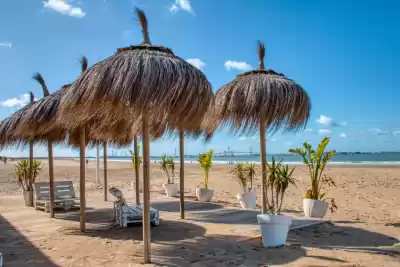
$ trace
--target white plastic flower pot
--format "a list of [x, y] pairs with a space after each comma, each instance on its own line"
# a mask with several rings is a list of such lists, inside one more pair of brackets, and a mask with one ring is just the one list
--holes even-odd
[[214, 190], [202, 188], [197, 187], [196, 190], [196, 197], [197, 197], [199, 201], [204, 202], [210, 202], [213, 196]]
[[168, 184], [163, 184], [163, 186], [165, 190], [167, 196], [169, 197], [173, 197], [177, 196], [178, 190], [178, 184], [176, 183], [169, 184], [167, 183]]
[[30, 204], [30, 199], [29, 192], [31, 191], [27, 191], [23, 190], [23, 194], [25, 205], [25, 206], [29, 206]]
[[260, 226], [260, 230], [262, 237], [263, 247], [276, 247], [283, 246], [286, 242], [290, 225], [291, 225], [292, 219], [291, 217], [283, 215], [262, 214], [258, 214], [257, 219]]
[[321, 218], [323, 218], [326, 214], [329, 206], [329, 202], [327, 201], [308, 199], [303, 199], [303, 207], [304, 213], [306, 217]]
[[239, 193], [237, 194], [237, 198], [239, 201], [242, 208], [247, 209], [255, 209], [256, 207], [256, 193], [253, 191], [248, 191], [250, 192]]

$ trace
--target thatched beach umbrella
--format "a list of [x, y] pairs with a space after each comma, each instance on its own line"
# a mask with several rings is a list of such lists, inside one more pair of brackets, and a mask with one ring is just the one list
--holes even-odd
[[141, 45], [118, 49], [116, 54], [94, 65], [90, 68], [73, 83], [71, 90], [62, 99], [63, 112], [61, 117], [66, 119], [72, 125], [81, 127], [92, 118], [101, 118], [111, 114], [117, 118], [125, 117], [128, 108], [134, 109], [136, 114], [140, 114], [142, 118], [143, 164], [143, 219], [144, 263], [150, 262], [150, 235], [149, 162], [149, 117], [154, 113], [165, 112], [168, 121], [173, 125], [177, 125], [183, 129], [190, 127], [202, 119], [213, 97], [211, 86], [203, 73], [184, 60], [174, 55], [170, 49], [163, 47], [151, 45], [148, 31], [147, 20], [143, 12], [137, 8], [137, 12], [142, 29], [143, 41]]
[[[61, 98], [70, 88], [70, 84], [63, 86], [60, 90], [55, 92], [48, 96], [36, 102], [36, 105], [29, 108], [24, 117], [20, 132], [30, 135], [33, 138], [44, 134], [49, 137], [49, 162], [50, 182], [51, 192], [55, 192], [52, 186], [53, 182], [53, 171], [52, 142], [52, 137], [49, 133], [58, 131], [68, 133], [68, 145], [75, 147], [80, 147], [80, 133], [79, 129], [68, 129], [62, 120], [57, 119], [59, 114]], [[95, 138], [91, 136], [89, 131], [86, 131], [85, 140], [85, 146], [95, 147], [102, 143], [104, 147], [104, 193], [107, 192], [107, 143], [108, 137], [106, 136], [107, 132], [104, 133], [102, 137]], [[116, 146], [125, 146], [131, 142], [132, 138], [125, 137], [125, 139], [121, 138], [117, 140], [111, 140], [110, 144]], [[43, 90], [48, 92], [46, 84], [40, 74], [36, 74], [34, 77], [42, 86]], [[86, 58], [82, 56], [81, 63], [82, 73], [87, 69], [88, 63]], [[84, 180], [82, 180], [80, 185], [81, 187], [81, 191], [84, 191]], [[54, 199], [51, 199], [52, 207], [54, 207]], [[85, 208], [81, 208], [81, 214], [85, 212]], [[54, 212], [50, 215], [54, 218]], [[105, 201], [107, 195], [105, 194]]]
[[283, 75], [273, 70], [265, 70], [264, 65], [265, 47], [260, 41], [258, 46], [259, 68], [255, 70], [238, 75], [234, 80], [223, 86], [217, 92], [215, 98], [215, 114], [219, 121], [224, 125], [228, 125], [237, 132], [246, 133], [254, 132], [259, 129], [260, 133], [260, 158], [262, 169], [262, 212], [266, 213], [269, 206], [267, 197], [268, 192], [265, 190], [266, 178], [266, 153], [265, 136], [266, 130], [273, 132], [279, 129], [288, 130], [295, 130], [305, 126], [310, 116], [311, 105], [309, 97], [305, 90], [299, 84]]

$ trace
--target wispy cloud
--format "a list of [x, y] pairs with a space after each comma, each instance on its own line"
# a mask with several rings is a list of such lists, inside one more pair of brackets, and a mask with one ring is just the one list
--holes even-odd
[[8, 99], [4, 101], [1, 101], [0, 104], [2, 106], [11, 108], [14, 107], [19, 107], [19, 108], [23, 107], [29, 103], [30, 101], [30, 95], [28, 94], [23, 94], [22, 96], [21, 94], [19, 98], [14, 98]]
[[328, 135], [332, 133], [332, 131], [328, 129], [319, 129], [318, 132], [319, 134], [324, 135]]
[[237, 61], [227, 60], [224, 64], [225, 68], [228, 70], [234, 69], [242, 71], [247, 71], [252, 69], [252, 66], [246, 62], [241, 61]]
[[345, 133], [341, 133], [340, 136], [342, 138], [346, 138], [347, 136], [347, 134]]
[[83, 18], [86, 14], [80, 7], [76, 7], [69, 4], [67, 0], [45, 0], [47, 1], [43, 1], [44, 7], [47, 8], [52, 9], [57, 12], [61, 13], [61, 14], [79, 18]]
[[206, 63], [205, 63], [201, 60], [197, 58], [192, 58], [194, 59], [186, 59], [187, 63], [188, 62], [197, 68], [201, 70], [205, 65], [206, 67]]
[[272, 142], [276, 142], [277, 140], [273, 138], [269, 140]]
[[310, 128], [308, 128], [304, 130], [304, 133], [310, 133], [314, 132], [314, 130]]
[[319, 124], [328, 127], [333, 127], [344, 126], [348, 123], [344, 122], [337, 122], [333, 121], [333, 119], [324, 115], [320, 115], [320, 117], [315, 121]]
[[239, 140], [243, 141], [246, 140], [257, 140], [259, 137], [256, 135], [252, 136], [241, 136], [240, 135]]
[[393, 132], [393, 135], [397, 136], [400, 135], [400, 130], [397, 130]]
[[195, 15], [192, 7], [189, 0], [175, 0], [175, 3], [170, 6], [169, 9], [171, 12], [175, 13], [180, 10], [183, 10], [192, 14], [193, 15]]
[[12, 48], [12, 43], [10, 42], [0, 42], [0, 47], [11, 48]]
[[389, 135], [389, 132], [388, 131], [377, 128], [372, 128], [367, 131], [371, 133], [371, 134], [381, 136], [385, 135]]

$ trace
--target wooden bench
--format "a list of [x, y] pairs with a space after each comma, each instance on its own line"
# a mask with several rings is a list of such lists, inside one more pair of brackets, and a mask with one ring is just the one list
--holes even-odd
[[[79, 200], [75, 196], [75, 194], [72, 181], [58, 181], [54, 183], [54, 200], [55, 208], [63, 208], [64, 210], [68, 210], [72, 208], [76, 204], [76, 200]], [[37, 182], [34, 184], [35, 196], [35, 209], [43, 209], [47, 212], [50, 212], [50, 182]]]

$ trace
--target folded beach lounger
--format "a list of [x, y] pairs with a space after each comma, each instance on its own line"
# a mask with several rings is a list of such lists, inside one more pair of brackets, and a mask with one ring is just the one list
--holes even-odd
[[[142, 223], [143, 215], [143, 206], [134, 204], [127, 204], [122, 194], [121, 190], [113, 187], [108, 190], [113, 196], [117, 198], [117, 201], [114, 202], [114, 216], [117, 223], [122, 227], [127, 227], [128, 224], [133, 223]], [[159, 211], [153, 208], [150, 208], [151, 224], [153, 226], [157, 226], [160, 224]]]
[[[78, 198], [75, 197], [75, 194], [72, 181], [58, 181], [54, 183], [54, 196], [55, 208], [63, 208], [64, 210], [68, 210], [78, 203], [77, 202]], [[37, 182], [34, 184], [35, 196], [35, 209], [43, 209], [47, 212], [50, 212], [50, 182]]]

